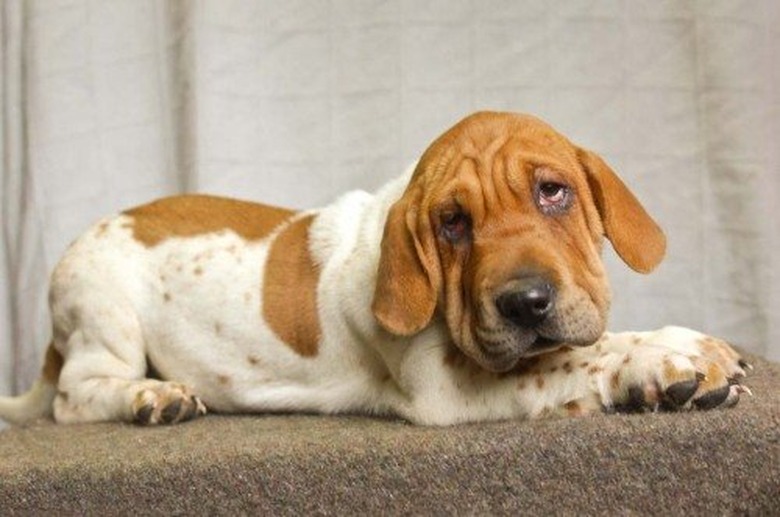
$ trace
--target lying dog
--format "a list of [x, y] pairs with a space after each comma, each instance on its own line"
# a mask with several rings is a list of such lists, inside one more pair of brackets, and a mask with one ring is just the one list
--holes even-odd
[[57, 422], [134, 421], [143, 424], [171, 424], [212, 411], [228, 412], [315, 411], [397, 415], [417, 424], [444, 425], [462, 422], [548, 415], [581, 415], [604, 410], [707, 409], [734, 405], [746, 389], [739, 382], [747, 366], [727, 343], [687, 329], [672, 326], [655, 332], [604, 333], [610, 297], [600, 254], [604, 235], [627, 265], [643, 274], [652, 270], [665, 254], [665, 236], [615, 174], [597, 155], [578, 147], [537, 118], [505, 113], [476, 113], [438, 137], [414, 168], [373, 195], [353, 191], [321, 210], [300, 212], [202, 195], [169, 197], [101, 221], [72, 245], [52, 275], [50, 301], [54, 332], [41, 379], [25, 396], [0, 400], [0, 416], [15, 423], [51, 414]]

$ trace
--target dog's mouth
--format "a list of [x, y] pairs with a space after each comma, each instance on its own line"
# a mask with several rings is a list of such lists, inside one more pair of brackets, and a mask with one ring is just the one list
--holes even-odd
[[561, 347], [565, 343], [561, 340], [543, 335], [535, 331], [514, 332], [509, 336], [498, 338], [490, 331], [477, 331], [479, 339], [478, 345], [479, 353], [475, 360], [488, 370], [496, 372], [505, 372], [514, 368], [521, 359], [549, 352]]

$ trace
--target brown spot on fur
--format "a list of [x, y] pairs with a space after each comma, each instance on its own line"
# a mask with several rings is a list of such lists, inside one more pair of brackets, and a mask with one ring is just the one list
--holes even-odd
[[247, 355], [247, 360], [251, 366], [256, 366], [260, 363], [260, 359], [257, 357], [253, 355], [249, 355], [248, 357]]
[[193, 273], [197, 276], [199, 276], [203, 274], [203, 268], [199, 266], [198, 266], [194, 268]]
[[566, 373], [571, 373], [573, 369], [573, 368], [570, 361], [567, 361], [563, 363], [562, 368]]
[[577, 401], [570, 401], [563, 405], [566, 411], [569, 416], [580, 416], [585, 414], [585, 412], [581, 406]]
[[133, 218], [133, 237], [147, 247], [152, 247], [169, 238], [176, 237], [188, 237], [217, 232], [228, 229], [248, 240], [257, 240], [265, 237], [283, 222], [293, 216], [295, 212], [285, 209], [232, 199], [203, 195], [181, 195], [162, 199], [124, 212], [124, 214]]
[[50, 343], [46, 352], [42, 374], [43, 379], [50, 384], [57, 384], [63, 364], [63, 357], [54, 347], [53, 343]]
[[677, 368], [673, 361], [668, 357], [668, 356], [663, 358], [663, 375], [666, 382], [670, 385], [676, 382], [687, 380], [688, 374], [690, 372], [686, 372]]
[[548, 371], [551, 373], [555, 373], [559, 367], [555, 366], [553, 367]]
[[215, 334], [219, 335], [220, 334], [222, 333], [222, 327], [221, 323], [217, 322], [214, 323], [214, 328]]
[[593, 375], [603, 371], [603, 368], [599, 366], [595, 365], [588, 368], [587, 373], [591, 375]]
[[631, 340], [633, 345], [639, 345], [641, 342], [641, 338], [637, 336], [633, 336]]
[[620, 381], [620, 371], [615, 371], [612, 375], [610, 379], [610, 384], [613, 389], [617, 389], [619, 387]]
[[218, 375], [217, 378], [218, 382], [223, 386], [228, 384], [231, 382], [231, 378], [229, 376], [225, 375]]
[[536, 376], [535, 379], [535, 383], [538, 389], [543, 389], [544, 385], [544, 378], [541, 376]]
[[738, 354], [724, 341], [710, 336], [706, 336], [698, 340], [698, 345], [699, 349], [704, 356], [714, 360], [720, 361], [725, 364], [729, 362], [737, 361], [739, 358]]
[[589, 362], [588, 361], [584, 361], [580, 363], [579, 367], [582, 368], [586, 368], [589, 364]]
[[524, 380], [523, 379], [519, 379], [517, 382], [517, 387], [519, 390], [523, 390], [526, 388], [526, 384]]
[[167, 292], [166, 291], [163, 295], [163, 298], [165, 302], [170, 302], [172, 298], [171, 294]]
[[99, 226], [96, 232], [95, 237], [100, 238], [104, 237], [107, 231], [109, 226], [109, 222], [104, 222], [99, 225]]
[[263, 288], [263, 316], [276, 335], [300, 355], [307, 357], [316, 356], [321, 333], [317, 307], [317, 287], [319, 279], [319, 268], [314, 262], [309, 249], [308, 231], [315, 216], [309, 215], [290, 224], [276, 237], [270, 247], [264, 273]]
[[632, 360], [632, 356], [630, 354], [626, 354], [623, 359], [622, 362], [622, 364], [627, 364]]

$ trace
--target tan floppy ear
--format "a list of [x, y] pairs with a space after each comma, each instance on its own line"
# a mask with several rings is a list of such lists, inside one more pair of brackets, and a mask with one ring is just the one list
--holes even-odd
[[408, 194], [391, 207], [385, 224], [378, 270], [378, 274], [372, 306], [373, 314], [384, 329], [394, 334], [406, 336], [412, 335], [423, 329], [429, 322], [436, 306], [438, 287], [435, 265], [427, 256], [432, 250], [425, 251], [425, 243], [420, 237], [421, 233], [430, 231], [428, 223], [420, 221], [416, 210], [409, 207]]
[[597, 209], [601, 217], [607, 237], [622, 260], [633, 269], [641, 273], [649, 273], [659, 264], [665, 255], [666, 241], [664, 233], [656, 223], [647, 213], [640, 203], [610, 167], [595, 153], [582, 149], [578, 149], [578, 158], [586, 170], [588, 182], [592, 192]]

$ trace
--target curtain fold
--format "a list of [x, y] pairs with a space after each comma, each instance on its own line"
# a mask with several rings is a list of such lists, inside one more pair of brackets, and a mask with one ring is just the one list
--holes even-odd
[[630, 273], [608, 249], [606, 256], [615, 294], [611, 328], [652, 328], [668, 323], [687, 325], [721, 336], [771, 358], [780, 359], [780, 214], [780, 8], [774, 0], [642, 2], [632, 1], [558, 2], [354, 0], [347, 2], [223, 0], [5, 0], [2, 4], [2, 132], [0, 288], [0, 388], [5, 394], [26, 388], [36, 376], [50, 330], [46, 304], [47, 277], [68, 244], [100, 216], [175, 192], [205, 191], [299, 208], [318, 206], [353, 188], [372, 190], [402, 171], [435, 136], [466, 114], [477, 109], [504, 109], [533, 113], [552, 123], [575, 141], [604, 155], [668, 232], [669, 252], [666, 262], [649, 278]]
[[[2, 361], [6, 374], [3, 379], [6, 386], [17, 390], [27, 385], [29, 375], [23, 374], [39, 368], [40, 342], [48, 335], [45, 312], [46, 284], [40, 280], [45, 273], [42, 239], [42, 220], [34, 176], [29, 169], [27, 131], [26, 75], [27, 37], [25, 24], [26, 4], [22, 1], [3, 2], [2, 19], [3, 67], [2, 84], [2, 197], [3, 317]], [[23, 346], [32, 342], [37, 346]]]

